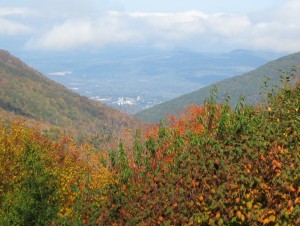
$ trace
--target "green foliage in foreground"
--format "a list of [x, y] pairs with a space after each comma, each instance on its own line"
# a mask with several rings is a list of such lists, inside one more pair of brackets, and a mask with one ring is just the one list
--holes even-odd
[[[104, 200], [106, 187], [113, 182], [111, 175], [107, 169], [99, 162], [99, 158], [103, 157], [102, 153], [93, 153], [92, 147], [87, 144], [77, 147], [70, 138], [62, 137], [56, 142], [52, 142], [43, 135], [41, 135], [40, 130], [25, 127], [23, 123], [17, 122], [10, 124], [0, 123], [0, 226], [23, 225], [84, 225], [93, 214], [92, 208], [99, 206], [102, 200]], [[96, 212], [94, 208], [94, 213], [98, 213], [98, 208]]]
[[180, 118], [172, 117], [164, 123], [150, 127], [145, 131], [137, 133], [130, 148], [121, 143], [118, 150], [110, 153], [109, 158], [103, 152], [96, 152], [88, 143], [78, 147], [69, 137], [62, 137], [55, 142], [50, 141], [40, 133], [39, 129], [31, 129], [19, 124], [0, 125], [0, 225], [180, 225], [300, 225], [300, 85], [289, 81], [293, 71], [284, 76], [283, 87], [277, 90], [267, 91], [266, 102], [256, 107], [246, 106], [242, 97], [235, 108], [231, 108], [229, 95], [221, 105], [216, 100], [217, 93], [215, 88], [203, 107], [191, 106]]
[[114, 169], [123, 183], [111, 190], [108, 208], [109, 213], [105, 219], [104, 224], [112, 223], [132, 225], [136, 224], [151, 225], [155, 224], [172, 225], [300, 225], [300, 90], [300, 85], [294, 86], [285, 81], [278, 94], [269, 91], [266, 103], [258, 107], [244, 106], [242, 97], [235, 110], [231, 108], [228, 101], [221, 105], [215, 102], [213, 93], [212, 97], [203, 107], [199, 107], [197, 117], [183, 117], [168, 124], [161, 124], [158, 132], [148, 136], [148, 141], [142, 142], [138, 136], [133, 149], [126, 150], [121, 146], [119, 151], [112, 154]]

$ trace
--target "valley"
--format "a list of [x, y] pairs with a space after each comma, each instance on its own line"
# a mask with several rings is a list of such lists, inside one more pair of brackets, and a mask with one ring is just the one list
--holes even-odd
[[[228, 100], [221, 103], [215, 93], [202, 105], [193, 105], [190, 93], [180, 98], [158, 105], [159, 109], [167, 110], [170, 114], [169, 118], [159, 124], [146, 124], [134, 117], [116, 110], [106, 105], [79, 95], [46, 77], [6, 51], [0, 51], [0, 115], [2, 120], [0, 124], [0, 190], [0, 225], [154, 225], [226, 225], [270, 224], [287, 225], [300, 225], [299, 194], [300, 190], [299, 183], [300, 168], [299, 159], [300, 135], [300, 85], [297, 81], [298, 67], [290, 66], [299, 64], [300, 53], [291, 54], [268, 63], [251, 72], [222, 81], [222, 89], [229, 90], [232, 86], [235, 91], [232, 101], [243, 91], [257, 100], [258, 81], [266, 74], [272, 74], [273, 89], [267, 91], [263, 104], [252, 106], [238, 100], [233, 108]], [[72, 75], [71, 70], [50, 72], [51, 77], [63, 78]], [[121, 105], [125, 103], [129, 105], [140, 99], [119, 98], [114, 104]], [[178, 115], [172, 113], [172, 106], [180, 110], [182, 106], [191, 105]], [[70, 89], [81, 90], [79, 83], [72, 83]], [[193, 93], [199, 99], [205, 96], [201, 90]], [[155, 107], [150, 112], [154, 118], [159, 117]], [[106, 101], [96, 96], [92, 99]], [[278, 78], [279, 71], [283, 76]]]
[[1, 0], [0, 5], [0, 226], [60, 226], [67, 225], [90, 226], [117, 225], [166, 226], [192, 225], [207, 226], [289, 226], [300, 225], [300, 0], [237, 1], [134, 1], [130, 0], [40, 1]]
[[97, 101], [102, 102], [112, 107], [127, 113], [133, 114], [184, 94], [191, 92], [200, 88], [233, 76], [242, 74], [251, 70], [265, 63], [269, 60], [278, 56], [275, 54], [257, 53], [245, 50], [237, 50], [226, 53], [201, 53], [184, 50], [173, 51], [145, 50], [126, 51], [126, 49], [119, 49], [114, 51], [108, 50], [98, 53], [88, 53], [80, 52], [71, 55], [65, 54], [44, 55], [38, 54], [18, 54], [24, 61], [44, 74], [49, 78], [63, 85], [69, 89], [81, 95]]

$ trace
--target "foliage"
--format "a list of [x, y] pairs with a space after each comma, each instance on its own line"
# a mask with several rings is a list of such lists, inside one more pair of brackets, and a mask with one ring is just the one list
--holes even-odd
[[282, 75], [282, 86], [272, 89], [266, 86], [266, 102], [255, 107], [245, 105], [245, 99], [242, 95], [234, 108], [230, 105], [230, 95], [226, 96], [222, 104], [217, 102], [217, 87], [213, 88], [210, 96], [203, 106], [189, 106], [185, 113], [178, 116], [170, 116], [168, 120], [136, 132], [134, 137], [130, 139], [130, 130], [123, 135], [123, 142], [107, 155], [91, 145], [94, 141], [78, 145], [72, 138], [58, 134], [54, 141], [45, 135], [38, 126], [27, 128], [23, 122], [3, 121], [0, 126], [0, 225], [154, 225], [158, 224], [169, 225], [300, 225], [300, 84], [295, 82], [295, 70]]
[[26, 119], [41, 121], [49, 127], [65, 131], [69, 135], [71, 132], [75, 136], [81, 136], [85, 138], [96, 137], [98, 143], [104, 144], [118, 140], [118, 137], [125, 128], [133, 128], [140, 123], [128, 115], [122, 113], [98, 102], [92, 101], [85, 97], [76, 94], [62, 86], [48, 79], [40, 73], [26, 65], [18, 59], [6, 52], [0, 50], [0, 113], [3, 111], [26, 117]]
[[269, 92], [266, 104], [255, 107], [245, 106], [243, 96], [234, 109], [230, 107], [228, 96], [223, 104], [216, 104], [215, 89], [203, 107], [192, 106], [188, 109], [187, 113], [176, 118], [172, 117], [166, 122], [150, 129], [147, 134], [148, 138], [144, 143], [138, 136], [133, 148], [124, 151], [124, 147], [113, 155], [113, 168], [119, 176], [122, 183], [112, 190], [108, 216], [107, 221], [119, 224], [138, 224], [191, 225], [195, 224], [208, 225], [296, 225], [300, 224], [300, 113], [300, 84], [295, 86], [288, 82], [290, 74], [285, 77], [284, 86], [278, 90]]
[[[40, 134], [39, 129], [30, 129], [25, 127], [24, 123], [16, 122], [9, 125], [1, 124], [0, 130], [0, 225], [48, 225], [52, 222], [53, 223], [63, 224], [67, 223], [74, 224], [78, 221], [82, 223], [91, 221], [90, 217], [92, 209], [101, 204], [105, 198], [108, 185], [113, 182], [111, 174], [103, 164], [99, 161], [104, 158], [103, 154], [91, 152], [89, 145], [84, 145], [79, 147], [69, 138], [65, 137], [61, 137], [59, 142], [54, 143], [50, 141], [44, 136]], [[92, 219], [95, 223], [97, 219]]]

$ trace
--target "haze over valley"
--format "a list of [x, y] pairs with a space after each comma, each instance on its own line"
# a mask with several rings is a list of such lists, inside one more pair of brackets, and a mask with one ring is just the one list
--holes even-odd
[[22, 59], [34, 68], [40, 71], [49, 78], [62, 84], [69, 89], [79, 94], [121, 110], [127, 113], [133, 114], [155, 105], [208, 85], [215, 82], [250, 71], [281, 54], [275, 53], [254, 52], [245, 50], [236, 50], [225, 53], [201, 53], [188, 50], [166, 51], [151, 49], [130, 50], [120, 48], [120, 49], [101, 51], [96, 53], [58, 54], [41, 55], [20, 54]]

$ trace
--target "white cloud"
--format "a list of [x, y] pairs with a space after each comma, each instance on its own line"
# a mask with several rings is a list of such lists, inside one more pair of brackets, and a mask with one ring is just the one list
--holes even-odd
[[48, 32], [40, 37], [31, 39], [27, 44], [27, 47], [34, 48], [39, 48], [49, 50], [67, 50], [80, 47], [96, 47], [100, 48], [108, 44], [123, 42], [129, 42], [129, 41], [137, 38], [137, 34], [134, 32], [128, 30], [122, 22], [123, 21], [117, 19], [108, 17], [108, 18], [89, 19], [71, 20], [67, 20], [62, 24], [54, 27]]
[[[132, 12], [114, 11], [98, 14], [94, 11], [88, 18], [80, 14], [74, 14], [66, 15], [61, 18], [62, 22], [36, 33], [26, 45], [31, 48], [38, 48], [50, 50], [67, 50], [81, 47], [96, 48], [100, 48], [106, 45], [118, 43], [133, 43], [164, 47], [183, 46], [194, 47], [200, 50], [239, 48], [253, 48], [269, 50], [294, 52], [300, 50], [300, 13], [300, 0], [287, 0], [276, 9], [271, 9], [254, 14], [205, 13], [197, 10], [176, 13], [144, 12]], [[86, 13], [90, 8], [83, 10]], [[78, 7], [79, 1], [76, 2]]]
[[264, 49], [276, 51], [280, 51], [295, 52], [300, 50], [300, 13], [299, 15], [300, 7], [300, 1], [296, 0], [287, 0], [278, 8], [272, 11], [267, 12], [265, 17], [262, 16], [260, 20], [252, 24], [247, 31], [247, 35], [240, 36], [237, 40], [237, 44], [240, 44], [251, 48]]
[[[174, 46], [178, 44], [183, 44], [192, 40], [201, 39], [210, 35], [217, 35], [219, 38], [226, 37], [239, 32], [250, 24], [247, 17], [238, 15], [225, 15], [219, 14], [209, 15], [199, 11], [190, 11], [178, 13], [147, 13], [139, 12], [127, 13], [114, 11], [98, 18], [88, 19], [67, 20], [61, 24], [53, 27], [52, 29], [39, 37], [31, 40], [27, 45], [32, 48], [39, 48], [57, 50], [65, 50], [83, 46], [88, 46], [101, 47], [108, 44], [126, 42], [149, 43], [155, 46], [162, 46], [167, 45]], [[227, 24], [224, 26], [224, 20]]]
[[28, 26], [22, 23], [18, 22], [20, 20], [14, 19], [7, 19], [10, 17], [20, 17], [18, 16], [24, 17], [30, 14], [30, 10], [29, 10], [25, 8], [0, 8], [0, 34], [13, 36], [16, 35], [24, 34], [29, 33], [31, 32], [31, 28]]
[[31, 13], [29, 9], [25, 8], [10, 8], [4, 7], [6, 8], [0, 8], [0, 17], [15, 15], [19, 15], [24, 16], [29, 15]]
[[214, 34], [223, 38], [224, 37], [229, 37], [234, 38], [235, 35], [243, 34], [248, 28], [252, 26], [250, 19], [245, 15], [238, 15], [218, 14], [211, 14], [213, 15], [209, 15], [209, 17], [207, 20], [207, 25], [211, 31], [213, 36]]
[[25, 25], [12, 21], [0, 18], [0, 34], [9, 35], [16, 35], [25, 34], [31, 32], [31, 28]]
[[300, 1], [298, 0], [286, 0], [285, 3], [273, 12], [274, 16], [273, 14], [274, 19], [281, 22], [282, 23], [287, 23], [285, 22], [291, 23], [295, 23], [299, 25], [300, 23], [300, 13], [299, 15], [300, 7]]

